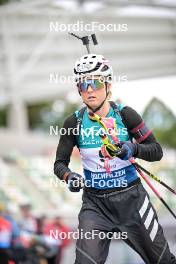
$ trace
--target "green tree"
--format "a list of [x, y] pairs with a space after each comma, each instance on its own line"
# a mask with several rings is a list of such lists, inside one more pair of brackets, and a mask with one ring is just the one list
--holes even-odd
[[146, 123], [153, 131], [156, 137], [160, 143], [170, 148], [176, 149], [176, 139], [175, 135], [176, 127], [176, 118], [174, 114], [172, 112], [163, 102], [156, 98], [153, 98], [149, 103], [145, 109], [143, 115], [143, 117]]
[[0, 127], [6, 127], [7, 125], [7, 119], [8, 111], [8, 107], [4, 107], [6, 108], [0, 108]]
[[74, 104], [68, 103], [63, 100], [59, 99], [61, 100], [57, 100], [54, 102], [42, 102], [37, 104], [31, 105], [28, 106], [28, 112], [29, 128], [33, 130], [38, 130], [47, 132], [50, 126], [58, 126], [58, 128], [61, 128], [66, 117], [75, 111], [79, 108], [78, 104]]
[[16, 2], [20, 0], [0, 0], [0, 5], [2, 5], [6, 4], [10, 2]]

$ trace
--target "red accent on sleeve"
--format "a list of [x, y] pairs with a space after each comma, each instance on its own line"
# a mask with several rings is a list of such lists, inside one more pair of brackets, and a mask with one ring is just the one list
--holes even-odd
[[137, 140], [138, 143], [140, 143], [146, 139], [152, 132], [150, 129], [148, 132]]
[[134, 128], [129, 132], [134, 133], [138, 131], [138, 130], [144, 126], [144, 121], [143, 121], [136, 127]]

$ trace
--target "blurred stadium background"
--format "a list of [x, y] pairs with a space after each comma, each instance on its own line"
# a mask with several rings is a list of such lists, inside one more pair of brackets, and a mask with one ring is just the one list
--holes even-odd
[[[41, 0], [10, 1], [0, 0], [0, 7], [0, 164], [0, 201], [5, 204], [8, 210], [17, 220], [20, 218], [19, 205], [31, 203], [34, 216], [39, 217], [45, 214], [48, 218], [56, 214], [62, 218], [67, 225], [76, 228], [77, 222], [77, 216], [81, 203], [81, 194], [73, 194], [68, 192], [67, 188], [60, 187], [53, 173], [53, 164], [59, 136], [50, 133], [50, 126], [56, 126], [61, 127], [66, 116], [81, 106], [81, 102], [73, 82], [63, 81], [62, 76], [69, 76], [73, 74], [73, 66], [76, 59], [86, 52], [84, 47], [75, 39], [68, 35], [66, 31], [58, 31], [50, 30], [51, 22], [66, 25], [81, 22], [85, 24], [97, 21], [102, 24], [127, 24], [128, 30], [115, 32], [95, 30], [99, 45], [92, 48], [96, 52], [104, 55], [111, 61], [116, 78], [114, 83], [113, 100], [121, 100], [135, 108], [144, 118], [149, 127], [153, 129], [156, 136], [164, 148], [164, 156], [161, 162], [149, 164], [144, 162], [145, 166], [166, 181], [174, 188], [176, 188], [176, 139], [175, 135], [176, 127], [176, 106], [175, 102], [176, 94], [175, 90], [176, 84], [176, 4], [174, 0], [143, 0], [139, 1], [121, 0], [87, 1], [81, 0], [77, 1]], [[118, 256], [118, 264], [138, 264], [142, 262], [138, 256], [122, 242], [112, 242], [110, 254], [106, 264], [114, 264]], [[149, 190], [154, 205], [158, 213], [173, 252], [176, 253], [176, 233], [175, 224], [172, 218], [153, 194]], [[74, 246], [74, 241], [65, 250], [62, 264], [69, 264], [73, 260]], [[174, 210], [176, 205], [175, 197], [156, 184], [165, 199]], [[75, 149], [71, 164], [72, 169], [81, 172], [81, 167], [78, 153]], [[91, 32], [78, 32], [83, 35]]]

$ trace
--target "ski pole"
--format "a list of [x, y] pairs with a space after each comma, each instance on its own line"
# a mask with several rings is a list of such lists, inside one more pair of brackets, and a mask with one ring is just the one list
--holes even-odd
[[144, 174], [138, 167], [133, 159], [129, 159], [132, 164], [136, 169], [140, 175], [148, 185], [155, 194], [165, 206], [173, 216], [176, 220], [176, 216], [175, 214], [166, 202], [162, 197], [160, 194], [154, 187], [149, 180]]
[[174, 194], [176, 195], [176, 191], [169, 186], [155, 175], [150, 172], [144, 168], [144, 167], [139, 164], [140, 163], [135, 162], [135, 165], [139, 168], [149, 176], [156, 181], [162, 185]]
[[[133, 164], [134, 164], [149, 176], [156, 181], [166, 188], [171, 192], [176, 195], [176, 191], [167, 184], [164, 182], [159, 178], [158, 177], [147, 170], [142, 166], [140, 164], [133, 160]], [[95, 122], [95, 120], [106, 130], [104, 131], [108, 131], [108, 129], [104, 122], [102, 118], [95, 114], [94, 115], [93, 117], [91, 112], [90, 115], [93, 119]], [[117, 144], [119, 143], [119, 141], [117, 137], [117, 135], [114, 139], [113, 137], [114, 142]], [[110, 149], [113, 150], [112, 145], [113, 144], [109, 143]], [[106, 142], [110, 140], [109, 139], [107, 136]], [[103, 137], [102, 138], [103, 140]], [[117, 150], [117, 147], [116, 148]]]
[[[172, 215], [176, 220], [176, 216], [175, 214], [166, 202], [162, 197], [160, 194], [155, 188], [149, 180], [144, 174], [141, 170], [138, 165], [133, 158], [128, 159], [138, 172], [139, 174], [148, 185], [155, 194], [159, 199]], [[106, 125], [104, 123], [101, 117], [98, 116], [93, 113], [91, 113], [90, 117], [94, 118], [94, 121], [97, 121], [107, 132], [108, 130], [108, 129]], [[105, 134], [101, 137], [103, 141], [103, 145], [105, 143], [107, 147], [109, 139], [106, 134]], [[115, 143], [118, 144], [119, 142], [119, 140], [117, 136], [116, 135]], [[111, 143], [108, 144], [112, 145]]]

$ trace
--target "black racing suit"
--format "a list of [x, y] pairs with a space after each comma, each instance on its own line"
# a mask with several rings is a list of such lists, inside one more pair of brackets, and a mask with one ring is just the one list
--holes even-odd
[[[103, 232], [107, 235], [112, 234], [115, 232], [120, 232], [127, 235], [125, 242], [137, 252], [147, 264], [176, 264], [176, 259], [170, 251], [166, 240], [163, 234], [162, 228], [158, 222], [158, 218], [152, 205], [148, 194], [141, 184], [140, 178], [125, 188], [118, 188], [102, 190], [91, 188], [84, 188], [82, 197], [83, 203], [79, 215], [79, 230], [85, 234], [88, 232]], [[75, 264], [90, 264], [94, 263], [101, 264], [105, 263], [107, 257], [111, 239], [107, 236], [102, 239], [96, 233], [92, 239], [81, 238], [77, 240]], [[54, 173], [62, 180], [64, 174], [71, 171], [68, 167], [73, 148], [76, 144], [76, 138], [73, 134], [61, 136], [58, 146], [56, 156], [56, 160], [54, 166]], [[136, 144], [136, 150], [135, 157], [151, 162], [160, 160], [163, 154], [161, 147], [151, 132], [142, 142]], [[124, 107], [121, 111], [124, 120], [128, 131], [132, 131], [142, 123], [143, 121], [136, 111], [129, 107]], [[66, 119], [63, 128], [76, 127], [77, 121], [74, 114]]]

